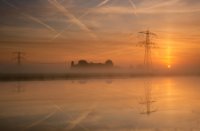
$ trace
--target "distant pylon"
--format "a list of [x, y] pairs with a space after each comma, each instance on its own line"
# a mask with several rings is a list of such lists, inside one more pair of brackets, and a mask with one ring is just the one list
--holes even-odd
[[138, 32], [144, 34], [145, 34], [145, 41], [140, 42], [139, 44], [145, 47], [144, 63], [145, 69], [149, 71], [151, 70], [152, 66], [151, 50], [153, 47], [154, 49], [155, 43], [153, 42], [151, 42], [151, 36], [156, 36], [156, 34], [151, 32], [148, 30], [146, 31]]
[[17, 63], [17, 65], [21, 65], [22, 63], [22, 61], [24, 58], [25, 53], [20, 51], [16, 52], [13, 52], [13, 53], [15, 56], [14, 60], [15, 59]]

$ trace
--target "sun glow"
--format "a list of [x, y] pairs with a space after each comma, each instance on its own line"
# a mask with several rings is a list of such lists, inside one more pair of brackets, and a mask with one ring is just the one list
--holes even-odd
[[169, 70], [171, 68], [172, 58], [172, 50], [171, 46], [173, 42], [170, 40], [166, 40], [166, 55], [165, 56], [167, 67]]

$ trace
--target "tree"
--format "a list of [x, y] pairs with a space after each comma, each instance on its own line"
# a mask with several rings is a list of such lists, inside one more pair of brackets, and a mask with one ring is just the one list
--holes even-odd
[[81, 66], [87, 66], [88, 64], [89, 63], [85, 60], [79, 60], [78, 65]]
[[113, 67], [114, 65], [112, 61], [113, 60], [107, 60], [105, 63], [105, 65], [109, 67]]

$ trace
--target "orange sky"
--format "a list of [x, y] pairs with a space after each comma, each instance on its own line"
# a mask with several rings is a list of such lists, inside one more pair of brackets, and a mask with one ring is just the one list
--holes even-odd
[[84, 0], [35, 0], [37, 1], [25, 0], [16, 1], [8, 0], [0, 1], [0, 15], [2, 19], [0, 21], [0, 57], [1, 63], [10, 63], [13, 57], [12, 52], [18, 51], [22, 51], [26, 53], [26, 63], [31, 62], [52, 62], [52, 63], [83, 59], [90, 61], [103, 62], [107, 59], [111, 59], [119, 66], [123, 66], [138, 65], [143, 63], [144, 53], [144, 48], [136, 46], [139, 41], [143, 40], [142, 36], [138, 34], [139, 31], [143, 31], [148, 29], [157, 34], [157, 36], [153, 39], [157, 44], [157, 48], [153, 49], [152, 56], [154, 65], [161, 65], [167, 68], [168, 64], [172, 67], [198, 67], [200, 64], [200, 44], [199, 46], [200, 38], [200, 25], [199, 21], [200, 9], [200, 2], [197, 0], [150, 0], [152, 1], [146, 0], [96, 0], [92, 1]]

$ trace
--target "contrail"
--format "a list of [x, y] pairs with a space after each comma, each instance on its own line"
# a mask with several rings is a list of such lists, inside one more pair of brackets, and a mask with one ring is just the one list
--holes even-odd
[[79, 126], [79, 122], [80, 123], [89, 116], [89, 114], [97, 107], [94, 105], [92, 106], [91, 107], [88, 111], [83, 112], [80, 116], [73, 120], [69, 122], [69, 127], [68, 125], [67, 130], [71, 130], [77, 126], [78, 124]]
[[48, 29], [54, 32], [57, 32], [55, 29], [50, 26], [46, 24], [40, 20], [39, 19], [27, 14], [22, 13], [22, 15], [23, 15], [28, 18], [44, 26]]
[[91, 112], [91, 110], [90, 110], [88, 111], [87, 111], [82, 114], [77, 118], [76, 119], [69, 122], [69, 126], [65, 129], [70, 130], [71, 130], [77, 126], [78, 124], [79, 126], [79, 122], [80, 123], [85, 119], [86, 119]]
[[[136, 10], [137, 8], [135, 4], [132, 0], [129, 0], [129, 2], [133, 8], [134, 10], [134, 14], [136, 15], [137, 14]], [[104, 1], [100, 3], [96, 6], [95, 7], [95, 8], [103, 6], [109, 2], [111, 0], [104, 0]], [[82, 15], [78, 18], [81, 18], [89, 14], [91, 10], [87, 11]]]
[[[110, 0], [104, 0], [104, 1], [100, 3], [96, 6], [95, 7], [95, 8], [100, 7], [108, 3]], [[81, 18], [89, 14], [90, 13], [90, 9], [88, 12], [87, 10], [84, 14], [79, 17], [80, 18]]]
[[136, 13], [137, 8], [135, 4], [132, 0], [129, 0], [129, 2], [134, 10], [134, 14], [137, 15], [137, 11]]
[[29, 19], [35, 21], [35, 22], [40, 24], [47, 28], [48, 29], [54, 32], [58, 32], [56, 30], [47, 24], [43, 22], [39, 19], [28, 14], [22, 12], [22, 10], [21, 12], [19, 8], [14, 5], [10, 3], [6, 0], [3, 0], [4, 3], [17, 10], [20, 14]]
[[170, 0], [172, 1], [162, 2], [157, 4], [146, 8], [144, 9], [152, 9], [164, 6], [174, 4], [180, 1], [181, 0]]
[[[94, 109], [95, 107], [96, 109], [96, 105], [95, 105], [91, 106], [91, 108], [87, 111], [82, 113], [79, 117], [75, 119], [70, 121], [69, 123], [68, 121], [69, 125], [69, 126], [65, 129], [70, 130], [76, 127], [77, 126], [78, 126], [87, 131], [90, 129], [87, 129], [87, 128], [80, 125], [79, 123], [85, 119], [86, 117], [87, 119], [87, 117]], [[63, 108], [57, 105], [54, 105], [56, 108], [64, 113], [67, 113], [62, 109]]]
[[104, 1], [97, 5], [97, 7], [100, 7], [108, 3], [110, 0], [104, 0]]
[[49, 118], [54, 115], [57, 111], [58, 110], [56, 110], [52, 112], [47, 115], [41, 119], [33, 123], [26, 128], [27, 129], [28, 129], [37, 125], [41, 123]]
[[71, 13], [64, 7], [59, 3], [58, 4], [57, 0], [48, 0], [49, 2], [50, 3], [56, 7], [61, 13], [70, 19], [70, 21], [80, 27], [81, 29], [85, 31], [89, 34], [90, 34], [90, 36], [94, 37], [92, 38], [97, 38], [95, 34], [84, 24]]
[[61, 0], [60, 3], [66, 2], [65, 1], [65, 0]]
[[[96, 6], [95, 5], [95, 9], [96, 7], [100, 7], [108, 3], [110, 0], [104, 0], [104, 1], [100, 3]], [[87, 11], [79, 17], [77, 18], [80, 19], [88, 15], [91, 11], [92, 10], [89, 10]], [[53, 40], [57, 39], [60, 35], [62, 35], [63, 32], [65, 32], [65, 30], [59, 33], [53, 37]], [[71, 24], [67, 27], [69, 28], [71, 25]]]
[[54, 40], [58, 38], [61, 34], [65, 32], [65, 28], [64, 30], [58, 33], [54, 36], [52, 40]]

